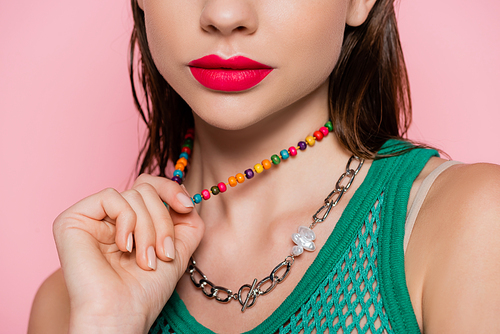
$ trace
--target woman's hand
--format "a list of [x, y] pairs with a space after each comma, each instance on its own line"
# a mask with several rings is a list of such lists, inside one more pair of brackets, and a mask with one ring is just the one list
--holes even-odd
[[[133, 188], [120, 194], [112, 189], [107, 189], [84, 199], [65, 211], [55, 219], [53, 230], [62, 267], [69, 294], [71, 307], [70, 332], [92, 332], [98, 327], [101, 332], [107, 328], [114, 331], [135, 333], [142, 331], [147, 331], [171, 295], [178, 281], [186, 269], [190, 257], [198, 245], [203, 235], [204, 226], [184, 188], [165, 178], [142, 175], [136, 180]], [[171, 208], [169, 212], [163, 202], [167, 203]]]

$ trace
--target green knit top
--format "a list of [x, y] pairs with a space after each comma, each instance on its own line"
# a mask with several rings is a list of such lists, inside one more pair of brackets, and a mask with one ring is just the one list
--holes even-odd
[[[271, 315], [255, 328], [247, 333], [322, 333], [326, 331], [333, 333], [420, 333], [407, 288], [405, 277], [403, 244], [407, 206], [412, 183], [430, 158], [438, 155], [437, 151], [417, 148], [397, 156], [379, 159], [374, 161], [365, 179], [348, 204], [333, 231], [313, 262], [291, 294]], [[150, 330], [150, 334], [171, 333], [213, 333], [191, 316], [178, 294], [174, 292]], [[380, 154], [387, 154], [409, 147], [405, 142], [390, 140], [381, 149]]]

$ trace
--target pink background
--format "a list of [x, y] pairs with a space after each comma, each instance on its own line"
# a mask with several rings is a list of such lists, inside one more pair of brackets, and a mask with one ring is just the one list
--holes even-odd
[[[132, 102], [127, 75], [127, 46], [131, 24], [131, 18], [128, 1], [99, 1], [71, 2], [59, 0], [35, 1], [2, 1], [0, 16], [0, 204], [0, 281], [0, 324], [2, 333], [22, 333], [26, 331], [31, 302], [41, 282], [59, 266], [51, 230], [52, 221], [63, 210], [83, 197], [108, 186], [123, 190], [132, 175], [140, 141], [141, 126]], [[500, 5], [497, 1], [403, 0], [400, 9], [400, 28], [411, 80], [414, 102], [414, 123], [410, 136], [441, 148], [455, 159], [467, 162], [482, 161], [500, 163], [500, 109], [498, 102], [500, 91], [500, 19]]]

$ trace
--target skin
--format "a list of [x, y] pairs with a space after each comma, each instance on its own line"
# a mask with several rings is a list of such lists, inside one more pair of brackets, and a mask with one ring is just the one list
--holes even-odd
[[[54, 234], [62, 268], [44, 282], [34, 301], [29, 328], [30, 333], [147, 332], [175, 287], [191, 313], [199, 322], [216, 332], [242, 332], [254, 328], [272, 313], [292, 291], [319, 251], [299, 257], [288, 279], [270, 294], [258, 300], [259, 306], [242, 315], [238, 304], [223, 305], [203, 297], [183, 273], [192, 253], [210, 280], [234, 288], [248, 282], [248, 277], [265, 277], [291, 248], [289, 236], [317, 210], [351, 155], [341, 147], [333, 135], [326, 136], [321, 143], [294, 158], [293, 164], [282, 164], [274, 171], [260, 175], [247, 184], [231, 189], [231, 194], [216, 197], [194, 209], [184, 203], [186, 191], [193, 193], [213, 185], [294, 143], [323, 124], [328, 118], [327, 81], [339, 54], [345, 23], [356, 27], [366, 19], [375, 0], [256, 0], [219, 0], [173, 1], [142, 0], [138, 3], [145, 12], [149, 46], [159, 71], [193, 109], [196, 128], [195, 145], [185, 189], [166, 179], [145, 175], [139, 176], [131, 190], [121, 193], [108, 189], [82, 200], [61, 214], [54, 223]], [[495, 279], [499, 273], [495, 262], [500, 252], [494, 237], [500, 229], [500, 167], [491, 165], [454, 166], [440, 176], [431, 190], [418, 217], [406, 256], [405, 267], [410, 295], [421, 330], [431, 333], [463, 333], [498, 327], [500, 289]], [[244, 92], [230, 93], [209, 90], [197, 82], [189, 71], [188, 62], [209, 54], [217, 54], [224, 58], [242, 55], [273, 67], [273, 72], [257, 86]], [[325, 222], [315, 228], [317, 249], [322, 247], [350, 199], [365, 177], [371, 164], [368, 160], [350, 190]], [[431, 160], [414, 183], [412, 197], [424, 178], [444, 160], [436, 158]], [[165, 254], [167, 236], [174, 240], [175, 254]], [[130, 232], [135, 236], [132, 253], [126, 249]], [[304, 174], [313, 165], [315, 173]], [[172, 207], [167, 212], [162, 200]]]

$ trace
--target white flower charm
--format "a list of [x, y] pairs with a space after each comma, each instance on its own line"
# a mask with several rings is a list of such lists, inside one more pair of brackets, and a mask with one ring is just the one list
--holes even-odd
[[292, 234], [292, 239], [296, 245], [292, 247], [292, 255], [297, 256], [303, 253], [304, 249], [308, 251], [314, 251], [316, 248], [313, 240], [315, 240], [315, 233], [309, 228], [304, 226], [300, 226], [297, 233]]

